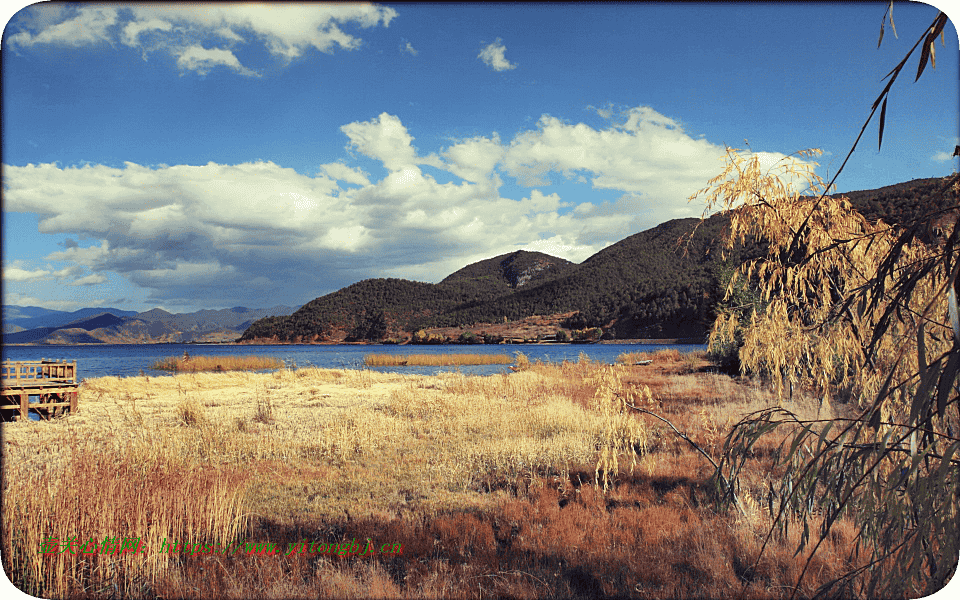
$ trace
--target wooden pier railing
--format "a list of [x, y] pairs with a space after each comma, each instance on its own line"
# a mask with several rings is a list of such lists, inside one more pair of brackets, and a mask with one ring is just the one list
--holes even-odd
[[42, 359], [38, 361], [4, 361], [0, 370], [0, 420], [12, 420], [15, 416], [22, 420], [28, 419], [31, 412], [43, 419], [49, 418], [77, 410], [79, 381], [77, 375], [77, 365], [76, 361]]

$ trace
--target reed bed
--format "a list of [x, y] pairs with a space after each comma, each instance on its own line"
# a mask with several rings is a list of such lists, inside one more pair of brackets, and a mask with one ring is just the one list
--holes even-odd
[[[88, 438], [72, 432], [60, 439], [56, 455], [48, 447], [20, 444], [6, 445], [4, 455], [3, 557], [5, 571], [16, 587], [33, 596], [56, 598], [104, 595], [142, 597], [151, 596], [152, 584], [174, 567], [175, 556], [159, 552], [163, 540], [229, 544], [246, 528], [246, 517], [241, 511], [248, 478], [238, 466], [207, 470], [164, 443], [165, 439], [141, 434], [119, 443], [115, 438]], [[39, 453], [47, 459], [38, 464], [26, 456]]]
[[242, 356], [229, 355], [223, 356], [164, 357], [151, 364], [151, 369], [158, 370], [180, 372], [235, 371], [255, 371], [284, 368], [283, 362], [277, 358], [262, 356]]
[[502, 354], [465, 354], [456, 353], [452, 354], [412, 354], [408, 355], [390, 354], [369, 354], [364, 356], [364, 365], [373, 367], [394, 366], [457, 366], [503, 364], [511, 364], [515, 361], [511, 356]]
[[[745, 512], [717, 512], [711, 504], [710, 469], [702, 457], [657, 422], [622, 410], [621, 397], [660, 412], [714, 456], [722, 445], [722, 431], [743, 414], [775, 402], [769, 394], [716, 373], [679, 374], [684, 362], [670, 362], [679, 372], [600, 364], [582, 357], [579, 362], [527, 363], [521, 372], [481, 377], [452, 373], [429, 376], [312, 367], [271, 372], [179, 373], [171, 377], [98, 378], [81, 386], [80, 412], [52, 421], [3, 423], [3, 551], [5, 571], [17, 586], [35, 596], [57, 598], [308, 598], [629, 597], [650, 598], [703, 597], [786, 598], [806, 556], [793, 556], [800, 525], [769, 545], [763, 559], [753, 567], [769, 518], [764, 499], [777, 442], [759, 443], [741, 491]], [[191, 543], [270, 542], [284, 549], [303, 540], [333, 543], [354, 539], [403, 544], [402, 555], [362, 557], [160, 554], [155, 546], [164, 538]], [[101, 541], [106, 537], [142, 537], [150, 547], [146, 555], [97, 556], [39, 553], [45, 541], [72, 537]], [[857, 533], [844, 525], [822, 548], [804, 597], [844, 566]]]

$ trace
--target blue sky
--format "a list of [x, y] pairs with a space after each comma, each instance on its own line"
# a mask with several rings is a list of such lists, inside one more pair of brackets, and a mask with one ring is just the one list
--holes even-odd
[[[667, 220], [702, 214], [687, 198], [723, 169], [724, 145], [748, 149], [771, 163], [800, 149], [822, 148], [818, 175], [832, 177], [852, 144], [887, 75], [939, 12], [926, 4], [896, 4], [881, 47], [876, 48], [886, 4], [568, 4], [564, 5], [390, 4], [237, 4], [70, 5], [47, 3], [12, 10], [3, 37], [3, 303], [69, 310], [92, 305], [143, 311], [157, 306], [175, 312], [236, 306], [298, 305], [367, 277], [394, 277], [433, 282], [472, 262], [520, 249], [537, 250], [579, 262], [604, 247]], [[958, 37], [951, 21], [936, 52], [936, 66], [915, 83], [916, 56], [891, 92], [883, 149], [878, 153], [874, 123], [838, 181], [841, 192], [954, 173], [958, 161], [949, 157], [958, 141]]]

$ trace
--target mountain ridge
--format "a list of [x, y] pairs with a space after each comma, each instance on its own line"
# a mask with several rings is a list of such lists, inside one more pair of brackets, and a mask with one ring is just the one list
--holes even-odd
[[[240, 307], [216, 310], [204, 309], [190, 313], [173, 313], [157, 308], [142, 312], [95, 308], [83, 309], [69, 313], [54, 311], [30, 319], [49, 319], [52, 324], [8, 333], [5, 316], [3, 344], [14, 344], [180, 343], [187, 342], [233, 342], [256, 320], [270, 315], [291, 314], [297, 307], [278, 306], [262, 309], [251, 309]], [[20, 307], [10, 305], [3, 307], [5, 315], [13, 313]]]
[[[465, 266], [436, 284], [397, 280], [367, 279], [313, 300], [290, 316], [260, 320], [250, 325], [239, 342], [298, 343], [436, 339], [429, 333], [458, 327], [469, 340], [482, 337], [484, 327], [541, 316], [567, 314], [560, 327], [572, 331], [600, 328], [606, 338], [702, 338], [708, 331], [725, 287], [724, 275], [745, 260], [761, 255], [762, 247], [749, 243], [725, 254], [719, 250], [729, 215], [717, 214], [703, 220], [695, 218], [671, 220], [628, 237], [601, 250], [578, 265], [540, 252], [538, 256], [517, 255], [528, 265], [540, 262], [551, 265], [527, 279], [509, 273], [512, 252]], [[849, 198], [853, 206], [869, 219], [896, 224], [927, 215], [945, 178], [928, 178], [846, 194], [833, 194]]]

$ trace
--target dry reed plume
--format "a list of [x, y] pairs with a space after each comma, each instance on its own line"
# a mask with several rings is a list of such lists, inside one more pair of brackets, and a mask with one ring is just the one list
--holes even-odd
[[364, 362], [366, 366], [455, 366], [501, 364], [510, 364], [514, 362], [513, 358], [507, 355], [497, 354], [412, 354], [408, 355], [392, 354], [371, 354], [365, 355]]

